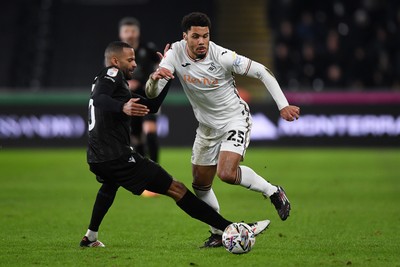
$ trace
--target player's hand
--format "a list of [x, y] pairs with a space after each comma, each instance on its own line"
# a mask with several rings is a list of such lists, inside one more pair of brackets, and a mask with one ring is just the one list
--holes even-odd
[[149, 109], [144, 105], [136, 103], [136, 102], [140, 100], [140, 98], [131, 98], [130, 100], [123, 105], [123, 111], [126, 115], [131, 116], [144, 116], [148, 114], [149, 113]]
[[287, 121], [293, 121], [298, 119], [300, 115], [300, 108], [296, 106], [290, 105], [289, 105], [280, 110], [280, 116]]
[[157, 80], [164, 79], [169, 80], [174, 78], [174, 76], [171, 71], [165, 68], [161, 67], [160, 67], [151, 75], [151, 79], [156, 81]]
[[170, 44], [168, 43], [167, 43], [164, 49], [164, 53], [163, 54], [159, 52], [157, 52], [158, 57], [159, 55], [160, 61], [165, 57], [166, 53], [169, 49], [170, 48]]

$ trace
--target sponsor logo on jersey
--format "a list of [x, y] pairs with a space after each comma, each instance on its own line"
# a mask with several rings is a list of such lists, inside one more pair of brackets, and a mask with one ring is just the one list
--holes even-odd
[[118, 71], [118, 69], [113, 67], [111, 69], [110, 67], [107, 71], [107, 75], [113, 77], [115, 77], [117, 75]]
[[205, 77], [198, 78], [192, 77], [189, 75], [184, 75], [183, 78], [184, 82], [188, 83], [189, 84], [195, 84], [201, 85], [199, 84], [208, 85], [217, 86], [218, 84], [218, 79], [209, 78]]
[[181, 67], [186, 67], [192, 64], [189, 63], [180, 64], [183, 66]]
[[227, 51], [224, 51], [220, 54], [223, 55], [227, 53]]

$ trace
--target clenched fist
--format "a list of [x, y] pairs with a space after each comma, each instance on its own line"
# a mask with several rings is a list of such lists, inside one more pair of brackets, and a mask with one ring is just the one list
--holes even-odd
[[298, 119], [300, 115], [300, 108], [296, 106], [289, 105], [284, 108], [280, 110], [280, 116], [287, 121], [293, 121]]

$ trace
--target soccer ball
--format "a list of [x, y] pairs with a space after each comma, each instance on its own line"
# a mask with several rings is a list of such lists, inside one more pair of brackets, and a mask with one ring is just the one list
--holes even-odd
[[245, 223], [233, 223], [228, 225], [224, 231], [222, 237], [222, 242], [225, 249], [231, 253], [236, 254], [240, 254], [247, 253], [251, 250], [255, 243], [255, 236], [250, 226]]

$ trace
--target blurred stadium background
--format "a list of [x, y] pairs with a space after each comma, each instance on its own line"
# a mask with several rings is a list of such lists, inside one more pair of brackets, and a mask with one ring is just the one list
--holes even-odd
[[[301, 120], [291, 124], [282, 121], [274, 103], [259, 81], [239, 76], [236, 82], [244, 98], [250, 103], [254, 118], [252, 145], [327, 146], [400, 146], [400, 132], [400, 2], [393, 0], [358, 0], [354, 1], [336, 0], [329, 1], [257, 0], [241, 1], [237, 0], [195, 1], [172, 0], [168, 1], [140, 0], [18, 0], [4, 2], [0, 11], [1, 28], [0, 71], [0, 144], [2, 148], [19, 147], [33, 147], [84, 146], [86, 141], [86, 108], [92, 79], [102, 67], [104, 47], [111, 41], [117, 39], [117, 23], [123, 16], [133, 16], [139, 19], [142, 25], [142, 41], [153, 41], [161, 51], [165, 44], [181, 39], [180, 21], [183, 15], [193, 11], [202, 11], [210, 16], [213, 23], [211, 39], [217, 43], [264, 64], [273, 71], [291, 103], [301, 106], [303, 116]], [[162, 146], [191, 146], [196, 124], [187, 101], [180, 88], [176, 80], [164, 106], [158, 129]]]

